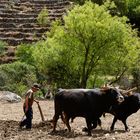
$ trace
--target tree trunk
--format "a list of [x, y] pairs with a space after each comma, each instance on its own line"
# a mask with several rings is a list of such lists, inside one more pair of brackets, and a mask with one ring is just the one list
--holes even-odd
[[80, 83], [81, 87], [82, 88], [86, 88], [87, 82], [87, 78], [86, 74], [87, 76], [86, 72], [86, 68], [88, 56], [89, 48], [90, 47], [86, 48], [85, 57], [85, 59], [83, 65], [83, 69], [82, 73], [81, 84]]

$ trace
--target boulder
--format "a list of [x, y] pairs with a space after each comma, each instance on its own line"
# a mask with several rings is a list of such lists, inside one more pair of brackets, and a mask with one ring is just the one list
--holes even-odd
[[0, 101], [7, 101], [12, 103], [16, 103], [21, 101], [21, 97], [18, 95], [9, 91], [0, 91]]

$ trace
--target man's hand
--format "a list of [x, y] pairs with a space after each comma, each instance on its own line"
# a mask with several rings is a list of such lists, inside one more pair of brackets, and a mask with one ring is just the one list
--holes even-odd
[[28, 110], [28, 107], [25, 108], [25, 114]]

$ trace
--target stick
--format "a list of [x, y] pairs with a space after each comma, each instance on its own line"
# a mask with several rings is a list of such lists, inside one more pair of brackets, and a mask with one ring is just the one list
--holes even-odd
[[38, 106], [39, 111], [41, 116], [42, 121], [45, 121], [44, 118], [41, 107], [40, 106], [38, 102], [36, 102]]
[[20, 126], [23, 121], [25, 117], [25, 114], [24, 114], [20, 122], [19, 123]]

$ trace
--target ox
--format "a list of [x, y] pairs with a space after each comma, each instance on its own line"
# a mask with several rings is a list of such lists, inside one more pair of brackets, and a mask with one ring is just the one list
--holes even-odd
[[129, 131], [129, 129], [126, 123], [127, 118], [134, 113], [136, 113], [140, 108], [140, 95], [139, 93], [135, 93], [129, 96], [124, 96], [124, 101], [118, 105], [114, 106], [112, 106], [112, 110], [111, 108], [110, 113], [114, 115], [114, 118], [111, 126], [110, 129], [112, 131], [114, 130], [114, 126], [117, 120], [121, 120], [125, 127], [125, 131]]
[[123, 101], [124, 98], [123, 97], [117, 89], [111, 88], [107, 88], [107, 87], [103, 89], [61, 89], [56, 93], [54, 101], [55, 113], [53, 119], [53, 131], [55, 131], [57, 122], [59, 118], [59, 116], [63, 117], [62, 113], [66, 114], [65, 115], [65, 119], [64, 121], [69, 131], [71, 131], [71, 128], [69, 124], [69, 119], [72, 118], [79, 117], [83, 117], [85, 118], [88, 130], [88, 135], [91, 135], [92, 124], [94, 124], [96, 125], [103, 112], [108, 112], [113, 104], [114, 105], [115, 105]]

